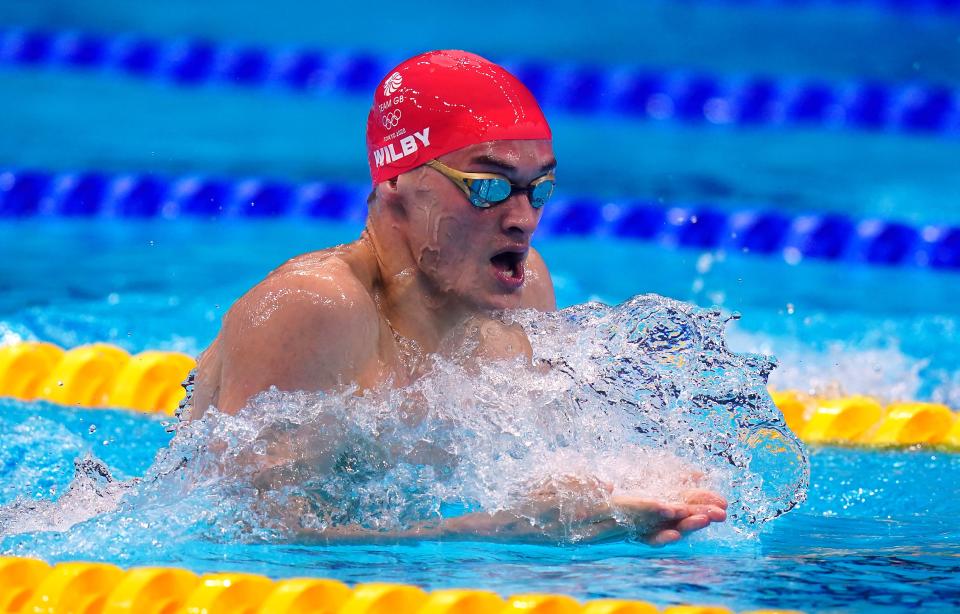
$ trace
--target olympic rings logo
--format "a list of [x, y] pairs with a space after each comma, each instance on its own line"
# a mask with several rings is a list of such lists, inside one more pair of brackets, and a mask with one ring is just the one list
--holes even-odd
[[382, 125], [387, 129], [393, 128], [397, 126], [400, 120], [402, 115], [401, 110], [398, 109], [393, 111], [382, 116], [381, 121]]

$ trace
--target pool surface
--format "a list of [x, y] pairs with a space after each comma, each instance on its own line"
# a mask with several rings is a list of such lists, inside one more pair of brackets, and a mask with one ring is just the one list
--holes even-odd
[[[385, 66], [425, 47], [463, 47], [507, 61], [541, 83], [559, 158], [558, 200], [590, 209], [581, 230], [557, 230], [572, 208], [545, 209], [545, 231], [533, 241], [551, 268], [560, 308], [597, 300], [612, 306], [649, 292], [741, 317], [725, 328], [730, 350], [776, 356], [770, 386], [832, 396], [864, 393], [885, 402], [922, 399], [960, 409], [960, 268], [960, 230], [960, 24], [950, 2], [735, 2], [699, 0], [591, 5], [561, 0], [552, 11], [495, 3], [488, 8], [525, 32], [450, 27], [451, 14], [375, 5], [369, 13], [390, 16], [389, 28], [353, 11], [283, 0], [268, 13], [255, 3], [175, 1], [149, 7], [107, 1], [8, 3], [0, 8], [0, 92], [0, 160], [0, 345], [40, 339], [66, 348], [103, 341], [133, 352], [156, 349], [197, 354], [213, 339], [230, 304], [274, 267], [296, 254], [352, 240], [363, 226], [357, 216], [153, 215], [137, 220], [88, 203], [65, 215], [56, 194], [47, 192], [29, 212], [12, 208], [11, 172], [90, 173], [222, 178], [228, 181], [331, 182], [361, 193], [367, 178], [362, 133], [369, 97], [364, 66]], [[388, 579], [432, 589], [458, 587], [646, 600], [657, 604], [716, 603], [741, 611], [756, 608], [877, 612], [960, 611], [960, 530], [954, 496], [960, 492], [960, 453], [932, 446], [899, 450], [809, 446], [810, 482], [805, 502], [760, 527], [717, 526], [662, 550], [631, 543], [555, 546], [445, 541], [336, 545], [253, 539], [241, 514], [234, 527], [215, 521], [224, 501], [184, 508], [143, 499], [130, 513], [109, 513], [128, 481], [149, 474], [159, 452], [168, 447], [170, 419], [121, 410], [87, 410], [0, 398], [0, 553], [62, 561], [99, 559], [123, 566], [168, 565], [199, 571], [248, 571], [278, 578], [308, 575], [357, 582]], [[906, 259], [892, 265], [851, 254], [808, 257], [783, 246], [764, 251], [736, 249], [734, 238], [685, 245], [667, 232], [641, 239], [609, 234], [601, 221], [606, 203], [639, 203], [668, 212], [712, 211], [732, 224], [748, 212], [775, 212], [797, 227], [829, 220], [861, 239], [873, 227], [903, 229], [946, 251], [942, 267]], [[165, 52], [169, 68], [133, 74], [112, 61], [94, 65], [28, 59], [48, 41], [68, 41], [77, 32], [120, 45], [143, 36]], [[254, 58], [323, 57], [341, 73], [319, 72], [301, 83], [224, 77], [223, 62], [250, 48]], [[220, 78], [179, 79], [176, 63], [202, 49], [216, 49]], [[759, 119], [734, 121], [766, 82], [775, 103]], [[645, 96], [633, 112], [620, 107], [626, 82]]]
[[[618, 597], [667, 602], [721, 603], [742, 611], [754, 607], [790, 607], [810, 611], [855, 608], [898, 611], [921, 605], [947, 610], [960, 600], [956, 558], [960, 534], [947, 493], [960, 489], [960, 455], [929, 449], [894, 451], [812, 448], [810, 498], [797, 509], [768, 524], [758, 537], [743, 537], [722, 527], [661, 551], [630, 543], [559, 547], [447, 542], [398, 545], [334, 546], [256, 543], [230, 544], [200, 536], [165, 540], [163, 527], [117, 531], [91, 520], [64, 533], [11, 535], [2, 542], [4, 552], [52, 560], [106, 560], [123, 565], [172, 564], [198, 571], [244, 570], [281, 578], [308, 574], [356, 582], [384, 576], [430, 588], [481, 587], [508, 594], [532, 589], [569, 594], [579, 598]], [[236, 223], [215, 243], [200, 239], [222, 225], [179, 220], [160, 222], [44, 222], [43, 232], [32, 232], [35, 221], [3, 226], [6, 236], [18, 235], [19, 266], [3, 268], [3, 278], [20, 280], [4, 297], [4, 336], [47, 339], [66, 346], [105, 340], [132, 351], [158, 347], [195, 353], [214, 336], [223, 307], [277, 262], [300, 251], [349, 239], [358, 227], [319, 223]], [[681, 285], [679, 278], [702, 265], [702, 256], [640, 244], [607, 245], [602, 250], [589, 240], [564, 239], [540, 244], [555, 274], [562, 306], [599, 298], [613, 303], [629, 297], [632, 285], [710, 304], [713, 284], [728, 288], [744, 316], [731, 332], [731, 343], [739, 350], [783, 351], [800, 364], [784, 364], [783, 386], [796, 385], [814, 373], [826, 383], [830, 366], [844, 375], [837, 383], [847, 391], [906, 397], [956, 394], [948, 374], [956, 372], [956, 356], [936, 349], [954, 330], [955, 315], [911, 313], [894, 305], [874, 305], [851, 314], [863, 289], [852, 286], [818, 303], [831, 268], [734, 257], [702, 273], [704, 288]], [[104, 461], [119, 480], [142, 475], [169, 438], [163, 419], [116, 410], [80, 410], [5, 400], [2, 414], [8, 438], [0, 493], [7, 504], [18, 496], [49, 501], [64, 492], [73, 477], [73, 461], [90, 453]], [[794, 314], [785, 314], [785, 300], [751, 288], [747, 281], [780, 269], [791, 273], [779, 291], [792, 298]], [[647, 258], [659, 265], [644, 280], [615, 274], [624, 261]], [[917, 283], [917, 292], [928, 292], [928, 304], [946, 311], [953, 305], [939, 303], [936, 273], [924, 272], [930, 286]], [[864, 270], [855, 282], [878, 285], [900, 272]], [[879, 325], [892, 336], [906, 330], [902, 345], [887, 338], [869, 340], [868, 330]], [[61, 262], [73, 262], [65, 280]], [[55, 248], [57, 261], [42, 256]]]

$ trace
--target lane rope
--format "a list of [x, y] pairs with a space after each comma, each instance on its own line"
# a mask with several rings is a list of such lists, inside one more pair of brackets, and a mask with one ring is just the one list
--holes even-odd
[[[960, 270], [960, 227], [941, 225], [912, 226], [901, 222], [876, 219], [856, 219], [832, 213], [789, 216], [771, 209], [756, 208], [737, 210], [706, 204], [671, 206], [648, 200], [606, 201], [595, 198], [556, 198], [549, 204], [537, 236], [612, 238], [655, 242], [666, 248], [689, 248], [780, 257], [793, 265], [805, 259], [852, 262], [870, 265], [926, 267], [943, 270]], [[152, 174], [110, 174], [98, 172], [55, 173], [33, 170], [0, 169], [0, 218], [56, 217], [245, 219], [274, 217], [315, 218], [362, 225], [366, 217], [367, 185], [320, 182], [293, 183], [261, 178], [228, 179], [202, 176], [165, 177]]]
[[[661, 610], [649, 602], [627, 600], [595, 599], [582, 603], [566, 595], [529, 593], [513, 595], [505, 599], [490, 591], [467, 589], [447, 589], [428, 592], [414, 585], [376, 582], [358, 584], [352, 587], [336, 580], [313, 578], [275, 580], [254, 573], [212, 573], [201, 576], [182, 568], [141, 567], [124, 570], [112, 564], [92, 562], [65, 562], [52, 566], [38, 559], [0, 556], [0, 607], [6, 612], [100, 612], [104, 614], [167, 614], [175, 612], [190, 614], [504, 614], [525, 612], [543, 614], [734, 614], [724, 606], [698, 605], [668, 606]], [[753, 610], [744, 614], [803, 614], [795, 610]]]
[[[44, 400], [68, 406], [124, 408], [173, 415], [185, 394], [185, 380], [196, 365], [195, 360], [184, 354], [173, 352], [145, 351], [133, 356], [117, 346], [101, 343], [82, 346], [67, 350], [47, 342], [24, 342], [0, 347], [0, 396], [12, 397], [23, 401]], [[772, 391], [771, 395], [790, 428], [807, 443], [880, 446], [936, 445], [960, 449], [960, 416], [944, 404], [911, 401], [895, 402], [884, 407], [877, 399], [861, 395], [819, 398], [796, 391]]]
[[[874, 80], [828, 81], [820, 79], [737, 74], [728, 76], [703, 72], [632, 66], [603, 67], [589, 64], [555, 64], [533, 60], [499, 58], [500, 62], [528, 86], [544, 107], [578, 115], [610, 114], [640, 120], [746, 127], [795, 127], [905, 133], [952, 138], [960, 137], [960, 93], [950, 86], [919, 82], [886, 83]], [[278, 48], [188, 39], [161, 40], [136, 35], [12, 28], [0, 31], [0, 65], [115, 74], [158, 81], [177, 86], [221, 84], [257, 89], [279, 89], [311, 95], [326, 95], [332, 92], [368, 97], [386, 71], [403, 59], [360, 51]]]
[[173, 415], [186, 391], [181, 384], [195, 366], [194, 358], [178, 352], [145, 351], [133, 356], [119, 347], [103, 343], [90, 344], [66, 350], [47, 342], [24, 342], [0, 347], [0, 396], [12, 397], [23, 401], [44, 400], [63, 405], [88, 408], [95, 407], [124, 408], [147, 412], [158, 412]]

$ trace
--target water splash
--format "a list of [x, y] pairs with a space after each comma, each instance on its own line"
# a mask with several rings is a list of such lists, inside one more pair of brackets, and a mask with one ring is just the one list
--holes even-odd
[[56, 501], [19, 497], [10, 504], [0, 508], [0, 535], [32, 532], [63, 531], [92, 516], [114, 510], [121, 497], [139, 483], [137, 479], [121, 482], [115, 480], [104, 463], [89, 455], [74, 462], [74, 478], [62, 496]]
[[[103, 505], [90, 505], [86, 518], [64, 533], [8, 535], [2, 546], [7, 552], [82, 555], [126, 560], [197, 539], [252, 542], [299, 539], [346, 525], [389, 533], [462, 510], [517, 510], [530, 491], [547, 482], [564, 483], [571, 475], [611, 484], [615, 491], [675, 502], [690, 484], [701, 481], [728, 497], [730, 522], [741, 531], [751, 531], [804, 500], [809, 475], [806, 455], [765, 392], [766, 379], [774, 363], [764, 356], [730, 353], [723, 341], [725, 319], [717, 310], [704, 310], [654, 295], [644, 295], [614, 308], [594, 302], [547, 314], [532, 311], [510, 312], [492, 330], [509, 331], [521, 326], [530, 340], [534, 360], [479, 361], [471, 358], [481, 331], [471, 324], [461, 331], [455, 350], [433, 358], [428, 374], [409, 386], [368, 391], [360, 397], [353, 388], [334, 394], [264, 391], [234, 417], [210, 409], [201, 419], [182, 424], [169, 448], [164, 449], [141, 482], [125, 486], [112, 511], [103, 515]], [[572, 529], [557, 541], [577, 541], [580, 536]], [[31, 513], [52, 514], [54, 510], [34, 507]]]

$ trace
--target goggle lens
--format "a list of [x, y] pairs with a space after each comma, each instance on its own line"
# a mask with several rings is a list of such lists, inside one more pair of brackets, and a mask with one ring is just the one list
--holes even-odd
[[544, 206], [551, 197], [554, 189], [555, 183], [552, 179], [545, 179], [534, 186], [530, 192], [530, 201], [532, 206], [538, 209]]
[[505, 179], [477, 179], [472, 181], [470, 185], [470, 200], [473, 205], [478, 207], [485, 208], [490, 207], [492, 204], [501, 202], [509, 198], [512, 191], [512, 185]]
[[[471, 204], [480, 208], [488, 208], [509, 198], [513, 191], [513, 187], [507, 179], [491, 179], [476, 179], [472, 180], [469, 187]], [[556, 183], [551, 179], [545, 179], [528, 189], [531, 206], [538, 209], [544, 206], [552, 195]]]

